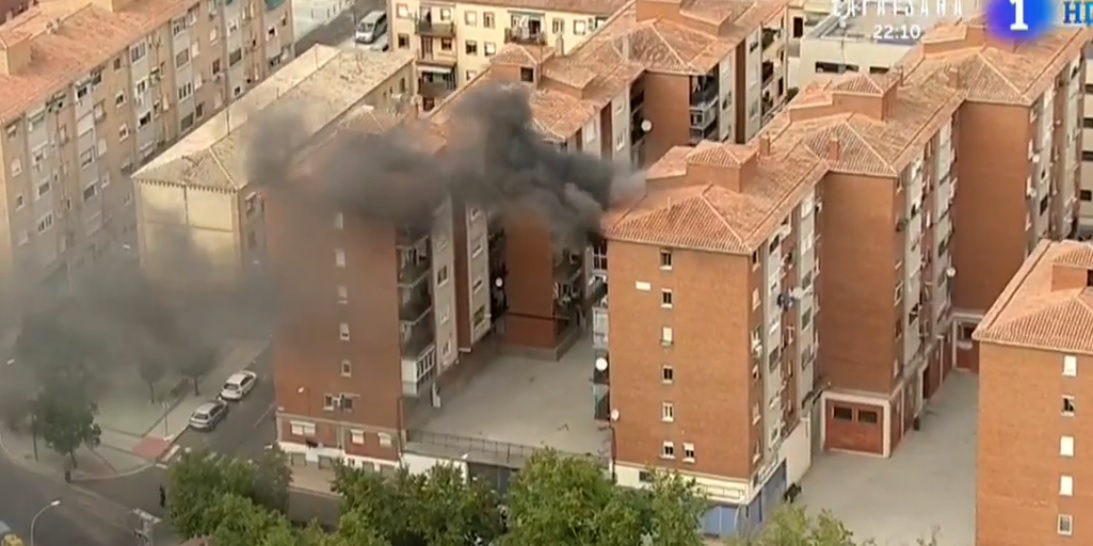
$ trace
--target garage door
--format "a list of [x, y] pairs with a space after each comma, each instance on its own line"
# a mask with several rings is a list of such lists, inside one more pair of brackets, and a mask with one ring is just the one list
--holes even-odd
[[883, 454], [884, 444], [883, 424], [884, 418], [884, 407], [828, 400], [826, 404], [825, 411], [826, 430], [825, 435], [825, 449], [831, 449], [878, 454]]

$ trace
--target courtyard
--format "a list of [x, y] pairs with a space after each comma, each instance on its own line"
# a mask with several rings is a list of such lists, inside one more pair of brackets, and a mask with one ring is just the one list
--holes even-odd
[[803, 491], [799, 499], [810, 511], [829, 510], [846, 524], [858, 540], [873, 538], [878, 546], [914, 546], [919, 538], [928, 538], [936, 528], [938, 534], [938, 546], [971, 546], [975, 542], [975, 458], [978, 381], [976, 376], [956, 371], [949, 376], [939, 393], [929, 403], [923, 416], [921, 430], [910, 433], [899, 445], [890, 460], [842, 453], [826, 453], [816, 459], [802, 482]]
[[500, 456], [525, 456], [536, 448], [551, 447], [564, 452], [608, 457], [610, 448], [610, 435], [607, 423], [595, 421], [592, 376], [594, 356], [590, 337], [580, 340], [556, 362], [513, 355], [502, 355], [496, 358], [460, 391], [449, 398], [443, 398], [441, 406], [418, 430], [415, 436], [423, 443], [445, 448], [452, 457], [472, 455], [496, 460]]

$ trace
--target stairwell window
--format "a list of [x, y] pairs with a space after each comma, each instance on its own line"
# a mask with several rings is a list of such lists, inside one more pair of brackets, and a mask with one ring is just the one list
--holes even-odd
[[673, 265], [672, 252], [669, 250], [665, 249], [660, 251], [660, 268], [663, 270], [671, 270]]
[[669, 441], [664, 441], [662, 447], [661, 458], [668, 459], [675, 459], [675, 454], [674, 443]]
[[343, 305], [348, 304], [348, 291], [347, 287], [343, 285], [339, 285], [337, 288], [337, 299], [338, 303]]
[[1073, 516], [1066, 514], [1061, 514], [1058, 516], [1057, 529], [1057, 534], [1064, 536], [1071, 536], [1073, 532]]
[[673, 294], [672, 290], [666, 289], [662, 289], [661, 307], [664, 308], [669, 309], [673, 307]]
[[352, 365], [351, 361], [347, 359], [343, 359], [340, 364], [340, 372], [341, 376], [346, 377], [352, 377]]
[[674, 333], [672, 327], [662, 327], [661, 338], [661, 345], [665, 347], [669, 347], [673, 345], [674, 341]]
[[670, 402], [663, 402], [662, 405], [662, 416], [661, 420], [664, 422], [674, 422], [674, 405]]
[[337, 267], [342, 268], [346, 268], [346, 257], [344, 249], [335, 249], [335, 263]]
[[348, 323], [344, 322], [339, 323], [339, 336], [342, 341], [350, 341], [350, 332]]

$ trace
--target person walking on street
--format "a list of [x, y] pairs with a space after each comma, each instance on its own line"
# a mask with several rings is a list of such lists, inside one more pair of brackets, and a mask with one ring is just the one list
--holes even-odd
[[164, 486], [160, 484], [159, 489], [159, 504], [160, 508], [165, 508], [166, 502], [166, 492]]

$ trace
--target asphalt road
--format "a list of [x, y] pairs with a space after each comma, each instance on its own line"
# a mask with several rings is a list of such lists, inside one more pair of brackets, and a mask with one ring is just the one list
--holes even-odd
[[38, 546], [112, 546], [131, 543], [133, 539], [128, 523], [128, 510], [125, 506], [112, 503], [88, 494], [57, 479], [34, 473], [0, 457], [0, 518], [28, 545], [32, 544], [30, 531], [33, 518], [37, 512], [55, 499], [61, 499], [61, 504], [42, 513], [35, 527], [33, 545]]

